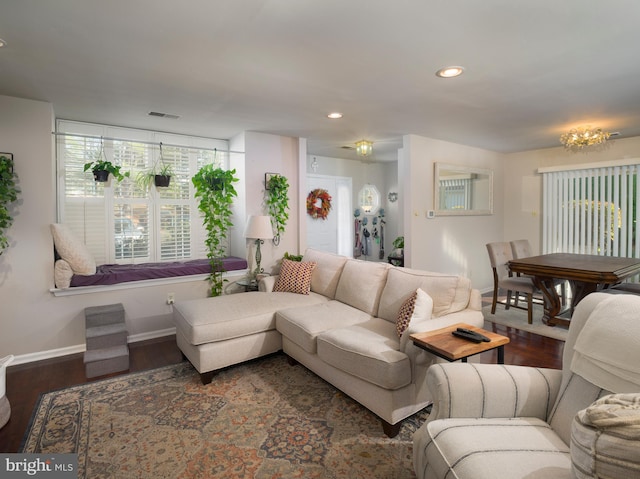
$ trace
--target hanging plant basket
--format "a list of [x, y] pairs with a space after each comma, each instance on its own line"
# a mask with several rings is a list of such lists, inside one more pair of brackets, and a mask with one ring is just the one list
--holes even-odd
[[171, 176], [169, 175], [154, 175], [154, 180], [156, 188], [157, 187], [168, 187], [170, 184]]
[[308, 194], [306, 202], [307, 212], [312, 218], [326, 220], [327, 217], [331, 208], [331, 202], [332, 198], [326, 190], [322, 189], [315, 189]]
[[95, 182], [107, 182], [109, 177], [109, 171], [105, 170], [93, 170], [93, 174]]
[[208, 182], [211, 187], [211, 189], [215, 191], [219, 191], [223, 190], [224, 186], [224, 180], [221, 178], [208, 178]]

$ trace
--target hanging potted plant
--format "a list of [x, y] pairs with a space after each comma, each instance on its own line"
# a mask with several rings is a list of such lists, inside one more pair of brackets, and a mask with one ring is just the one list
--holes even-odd
[[16, 184], [17, 180], [17, 176], [13, 168], [13, 161], [10, 155], [0, 154], [0, 255], [9, 245], [8, 238], [6, 232], [13, 222], [13, 218], [9, 210], [9, 206], [16, 201], [20, 191]]
[[107, 182], [110, 174], [119, 182], [125, 178], [130, 176], [130, 172], [121, 173], [121, 166], [114, 164], [107, 160], [100, 159], [90, 162], [84, 164], [84, 170], [85, 172], [91, 169], [96, 182]]
[[289, 209], [288, 196], [289, 183], [286, 177], [278, 174], [266, 174], [265, 188], [266, 192], [265, 202], [275, 233], [273, 240], [274, 244], [278, 245], [280, 241], [281, 233], [284, 233], [286, 224], [289, 217], [287, 210]]
[[136, 176], [136, 183], [144, 190], [149, 189], [152, 183], [157, 187], [168, 187], [170, 184], [171, 176], [173, 175], [173, 171], [171, 165], [163, 164], [158, 168], [153, 168], [152, 170], [142, 171]]
[[218, 296], [222, 294], [224, 281], [223, 274], [225, 272], [222, 259], [226, 254], [226, 250], [229, 228], [234, 225], [231, 221], [233, 198], [238, 195], [232, 183], [239, 181], [235, 176], [236, 170], [225, 170], [216, 167], [211, 163], [201, 168], [192, 179], [196, 192], [194, 197], [199, 198], [199, 209], [203, 214], [204, 225], [207, 231], [205, 242], [208, 251], [206, 256], [210, 259], [211, 271], [209, 278], [211, 287], [210, 296]]

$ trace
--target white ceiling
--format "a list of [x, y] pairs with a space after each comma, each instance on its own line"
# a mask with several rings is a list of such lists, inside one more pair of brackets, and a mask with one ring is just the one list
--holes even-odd
[[[558, 136], [572, 126], [591, 124], [628, 137], [640, 135], [640, 0], [625, 0], [253, 0], [0, 0], [0, 37], [9, 44], [0, 50], [0, 94], [52, 102], [56, 117], [228, 139], [245, 130], [307, 138], [310, 154], [344, 157], [354, 154], [341, 148], [363, 138], [373, 140], [377, 160], [394, 159], [403, 134], [415, 134], [502, 152], [510, 152], [559, 146]], [[435, 71], [446, 65], [462, 65], [466, 71], [461, 77], [446, 80], [435, 77]], [[147, 116], [152, 110], [181, 116], [177, 119], [160, 119]], [[325, 115], [334, 110], [345, 114], [341, 120], [328, 120]]]

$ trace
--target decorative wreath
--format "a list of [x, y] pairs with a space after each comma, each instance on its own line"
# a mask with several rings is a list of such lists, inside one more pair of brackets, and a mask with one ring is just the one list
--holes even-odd
[[[322, 189], [315, 189], [309, 193], [306, 200], [307, 212], [312, 218], [316, 219], [320, 218], [325, 220], [331, 209], [331, 202], [332, 198], [326, 190]], [[318, 206], [318, 200], [322, 200], [320, 206]]]

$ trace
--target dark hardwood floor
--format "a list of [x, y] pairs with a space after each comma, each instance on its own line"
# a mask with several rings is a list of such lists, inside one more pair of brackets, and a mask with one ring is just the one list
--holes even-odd
[[[0, 430], [0, 452], [18, 452], [40, 394], [54, 390], [102, 379], [109, 376], [90, 379], [86, 379], [82, 354], [9, 367], [7, 373], [7, 395], [11, 405], [12, 415], [6, 426]], [[505, 364], [521, 365], [561, 369], [561, 359], [564, 342], [506, 327], [485, 323], [485, 328], [509, 337], [511, 342], [505, 346]], [[174, 336], [130, 344], [130, 372], [141, 371], [178, 363], [182, 361], [181, 353], [176, 344]], [[495, 350], [480, 354], [480, 360], [484, 363], [496, 363], [497, 355]]]

